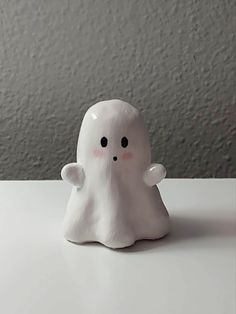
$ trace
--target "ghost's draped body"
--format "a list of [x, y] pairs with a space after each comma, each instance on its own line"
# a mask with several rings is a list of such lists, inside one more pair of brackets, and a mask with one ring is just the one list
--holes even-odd
[[113, 164], [97, 165], [100, 168], [96, 178], [96, 169], [91, 168], [88, 170], [94, 173], [87, 176], [93, 180], [86, 180], [84, 185], [81, 189], [76, 187], [73, 188], [69, 202], [64, 224], [65, 236], [70, 241], [80, 243], [98, 241], [110, 247], [122, 247], [132, 245], [136, 240], [143, 239], [154, 239], [162, 237], [166, 234], [168, 227], [168, 215], [157, 187], [147, 187], [143, 181], [141, 173], [131, 174], [127, 171], [121, 174], [120, 169], [116, 169], [117, 163], [113, 161]]
[[81, 186], [74, 186], [68, 203], [64, 224], [64, 233], [67, 240], [78, 243], [91, 242], [100, 242], [111, 248], [119, 248], [131, 245], [138, 239], [155, 239], [163, 237], [169, 231], [169, 219], [167, 211], [163, 203], [157, 185], [150, 186], [145, 183], [144, 176], [145, 171], [150, 165], [150, 149], [148, 135], [143, 122], [137, 110], [128, 104], [118, 100], [113, 100], [96, 104], [87, 111], [81, 127], [77, 151], [77, 161], [84, 173], [84, 179]]

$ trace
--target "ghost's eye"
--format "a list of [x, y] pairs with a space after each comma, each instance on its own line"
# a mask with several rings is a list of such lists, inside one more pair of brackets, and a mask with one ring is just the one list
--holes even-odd
[[102, 137], [100, 141], [102, 147], [106, 147], [108, 143], [108, 139], [106, 137]]
[[128, 141], [127, 137], [122, 137], [121, 142], [121, 146], [124, 148], [128, 146]]

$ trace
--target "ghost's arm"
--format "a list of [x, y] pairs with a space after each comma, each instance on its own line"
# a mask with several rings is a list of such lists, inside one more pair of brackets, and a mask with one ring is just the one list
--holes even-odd
[[166, 171], [165, 167], [161, 164], [154, 163], [149, 166], [144, 173], [143, 179], [146, 184], [151, 187], [157, 184], [163, 180], [161, 179], [164, 179], [166, 175]]
[[61, 171], [61, 176], [63, 180], [73, 185], [74, 186], [81, 188], [83, 185], [85, 178], [85, 174], [83, 168], [80, 164], [76, 163], [71, 163], [64, 166]]

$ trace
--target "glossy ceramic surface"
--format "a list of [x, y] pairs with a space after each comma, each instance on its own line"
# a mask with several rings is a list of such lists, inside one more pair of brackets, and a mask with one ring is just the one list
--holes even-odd
[[154, 239], [161, 238], [169, 232], [169, 217], [156, 185], [165, 177], [166, 173], [164, 166], [151, 163], [151, 157], [148, 133], [138, 110], [129, 104], [120, 100], [102, 101], [89, 108], [83, 120], [78, 140], [77, 155], [77, 162], [64, 166], [61, 173], [63, 179], [74, 186], [68, 204], [64, 224], [64, 230], [65, 238], [76, 243], [92, 242], [96, 241], [112, 248], [120, 248], [132, 245], [138, 239]]

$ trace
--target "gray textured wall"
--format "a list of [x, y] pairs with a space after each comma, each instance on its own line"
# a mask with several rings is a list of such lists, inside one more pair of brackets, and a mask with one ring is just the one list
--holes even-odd
[[147, 122], [152, 140], [153, 160], [162, 162], [167, 166], [169, 177], [228, 177], [236, 175], [233, 165], [233, 139], [236, 133], [234, 112], [236, 100], [235, 91], [235, 56], [236, 0], [212, 0], [204, 1], [182, 0], [178, 1], [162, 0], [145, 1], [141, 0], [83, 0], [49, 0], [23, 0], [7, 1], [0, 1], [0, 179], [58, 179], [62, 165], [75, 160], [76, 143], [82, 117], [89, 106], [102, 99], [121, 98], [138, 107], [142, 112]]

